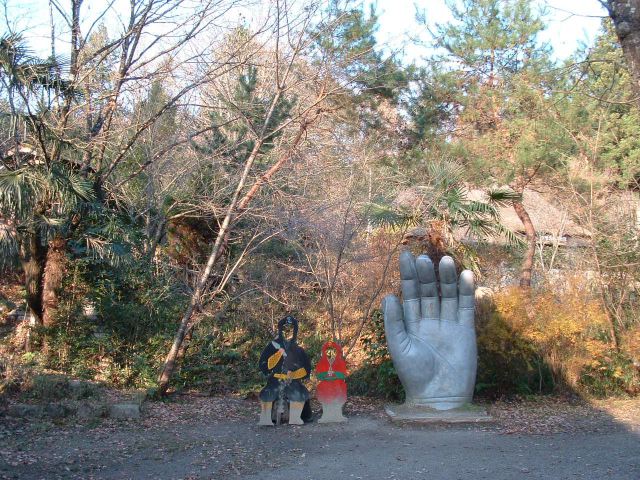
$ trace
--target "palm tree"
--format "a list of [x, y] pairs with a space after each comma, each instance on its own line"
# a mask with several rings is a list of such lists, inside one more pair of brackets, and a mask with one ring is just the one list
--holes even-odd
[[73, 163], [62, 158], [52, 159], [47, 152], [56, 137], [46, 130], [46, 118], [55, 106], [55, 96], [73, 94], [71, 87], [62, 77], [63, 65], [55, 59], [42, 60], [30, 54], [19, 35], [11, 34], [0, 38], [0, 96], [8, 107], [3, 114], [3, 136], [0, 151], [0, 259], [1, 263], [20, 263], [25, 276], [26, 301], [32, 315], [38, 323], [50, 324], [58, 301], [58, 294], [66, 261], [64, 233], [72, 228], [77, 219], [74, 215], [84, 203], [91, 202], [95, 197], [92, 183], [82, 176]]
[[461, 165], [448, 161], [429, 163], [427, 184], [412, 187], [409, 201], [392, 204], [377, 203], [368, 205], [368, 212], [371, 223], [375, 225], [396, 227], [401, 226], [423, 227], [426, 251], [436, 266], [444, 255], [452, 255], [458, 263], [477, 271], [476, 259], [471, 250], [457, 240], [455, 233], [462, 230], [467, 237], [482, 239], [501, 237], [511, 244], [522, 244], [521, 238], [501, 224], [498, 207], [520, 200], [521, 196], [509, 189], [494, 189], [487, 191], [487, 202], [469, 199], [469, 192], [463, 181], [464, 171]]
[[6, 227], [0, 230], [0, 259], [7, 263], [18, 259], [24, 272], [28, 307], [38, 322], [50, 324], [57, 301], [59, 288], [66, 258], [64, 254], [66, 232], [72, 229], [77, 220], [74, 214], [80, 210], [81, 205], [94, 199], [93, 187], [92, 183], [70, 168], [57, 163], [50, 166], [36, 161], [13, 170], [5, 168], [0, 169], [0, 222]]

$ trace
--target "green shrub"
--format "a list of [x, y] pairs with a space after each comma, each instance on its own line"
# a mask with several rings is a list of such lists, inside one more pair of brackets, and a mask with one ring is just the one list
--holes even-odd
[[[173, 383], [178, 388], [195, 388], [213, 393], [257, 391], [265, 386], [265, 379], [258, 369], [259, 358], [266, 344], [272, 340], [271, 333], [264, 323], [247, 319], [242, 311], [230, 311], [227, 316], [219, 319], [207, 316], [195, 328], [187, 350]], [[313, 366], [317, 361], [324, 340], [316, 333], [313, 325], [300, 316], [296, 316], [300, 321], [299, 341], [307, 353]]]
[[219, 324], [212, 318], [206, 318], [199, 323], [194, 332], [180, 367], [172, 383], [178, 388], [194, 388], [214, 394], [236, 391], [252, 390], [258, 388], [264, 382], [258, 368], [258, 364], [260, 353], [269, 339], [264, 333], [250, 329], [230, 320], [224, 320]]
[[[494, 295], [492, 302], [479, 306], [476, 317], [477, 323], [479, 361], [477, 391], [495, 396], [507, 393], [521, 393], [582, 392], [587, 384], [586, 393], [598, 392], [599, 377], [609, 378], [608, 386], [603, 385], [601, 390], [613, 392], [615, 383], [631, 382], [623, 389], [629, 391], [635, 390], [630, 369], [624, 370], [621, 363], [614, 363], [608, 366], [598, 365], [599, 371], [589, 367], [597, 359], [606, 357], [612, 345], [608, 333], [606, 312], [602, 308], [598, 299], [593, 297], [581, 277], [569, 277], [561, 292], [556, 288], [540, 288], [528, 291], [517, 288], [507, 288]], [[616, 372], [617, 377], [613, 378], [609, 371]]]
[[610, 351], [600, 355], [589, 365], [585, 367], [580, 378], [580, 384], [589, 394], [599, 397], [607, 397], [627, 394], [630, 395], [636, 395], [640, 393], [640, 373], [630, 357], [620, 352]]
[[372, 320], [363, 334], [361, 340], [365, 357], [363, 362], [358, 369], [351, 374], [349, 381], [349, 390], [351, 394], [378, 397], [399, 401], [404, 400], [404, 390], [393, 365], [387, 346], [384, 329], [384, 323], [382, 314], [379, 310], [374, 313]]
[[[125, 265], [116, 268], [105, 264], [90, 265], [73, 280], [84, 277], [84, 295], [67, 295], [59, 309], [55, 326], [41, 331], [48, 353], [45, 363], [46, 367], [82, 378], [96, 380], [118, 387], [150, 388], [155, 385], [158, 370], [171, 342], [178, 321], [186, 304], [186, 296], [178, 290], [177, 282], [168, 274], [156, 273], [152, 264], [141, 262], [135, 265]], [[96, 307], [97, 318], [91, 319], [82, 315], [82, 303], [91, 301]]]
[[70, 396], [71, 391], [68, 378], [63, 375], [57, 375], [44, 374], [40, 375], [35, 375], [31, 380], [31, 386], [28, 390], [27, 395], [38, 400], [48, 401], [59, 400]]
[[507, 394], [518, 394], [551, 393], [555, 386], [554, 378], [550, 369], [534, 344], [517, 334], [499, 312], [492, 310], [483, 315], [477, 315], [478, 368], [475, 389], [476, 393], [486, 397], [495, 398]]

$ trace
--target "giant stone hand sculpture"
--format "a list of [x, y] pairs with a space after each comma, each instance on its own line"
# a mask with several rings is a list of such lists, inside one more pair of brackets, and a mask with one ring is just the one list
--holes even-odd
[[453, 409], [471, 402], [475, 381], [477, 365], [477, 351], [474, 321], [474, 283], [472, 271], [466, 270], [462, 272], [458, 281], [453, 258], [444, 256], [439, 265], [440, 289], [436, 277], [433, 263], [427, 255], [421, 255], [416, 259], [411, 253], [405, 251], [400, 256], [400, 269], [402, 285], [403, 303], [395, 296], [389, 295], [383, 301], [384, 324], [388, 345], [396, 371], [405, 389], [407, 405], [424, 406], [439, 410]]

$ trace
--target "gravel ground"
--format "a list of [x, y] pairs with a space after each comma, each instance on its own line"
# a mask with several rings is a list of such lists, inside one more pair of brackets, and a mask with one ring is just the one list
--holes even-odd
[[106, 420], [94, 425], [66, 423], [62, 425], [0, 417], [0, 479], [174, 479], [271, 478], [322, 479], [339, 478], [394, 479], [512, 479], [516, 478], [549, 479], [640, 479], [640, 399], [583, 403], [551, 398], [512, 402], [497, 402], [487, 407], [496, 420], [493, 424], [463, 425], [436, 425], [392, 424], [385, 416], [380, 402], [357, 398], [351, 399], [345, 411], [350, 418], [348, 424], [322, 425], [315, 422], [303, 426], [257, 427], [257, 402], [242, 399], [187, 396], [168, 403], [147, 403], [142, 421], [117, 421]]

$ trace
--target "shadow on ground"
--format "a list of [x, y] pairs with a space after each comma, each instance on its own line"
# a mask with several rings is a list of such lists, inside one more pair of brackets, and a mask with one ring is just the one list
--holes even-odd
[[640, 479], [640, 399], [589, 403], [545, 396], [533, 401], [495, 402], [489, 408], [496, 421], [488, 425], [438, 425], [392, 424], [385, 416], [379, 401], [356, 397], [349, 401], [346, 412], [350, 419], [346, 424], [322, 425], [315, 422], [299, 427], [285, 425], [271, 428], [256, 427], [258, 407], [255, 401], [235, 398], [184, 396], [169, 402], [146, 403], [142, 420], [122, 422], [106, 420], [96, 425], [59, 425], [3, 417], [0, 429], [0, 479], [147, 479], [291, 478], [302, 479], [357, 478], [503, 479], [524, 478], [550, 479], [579, 478]]

